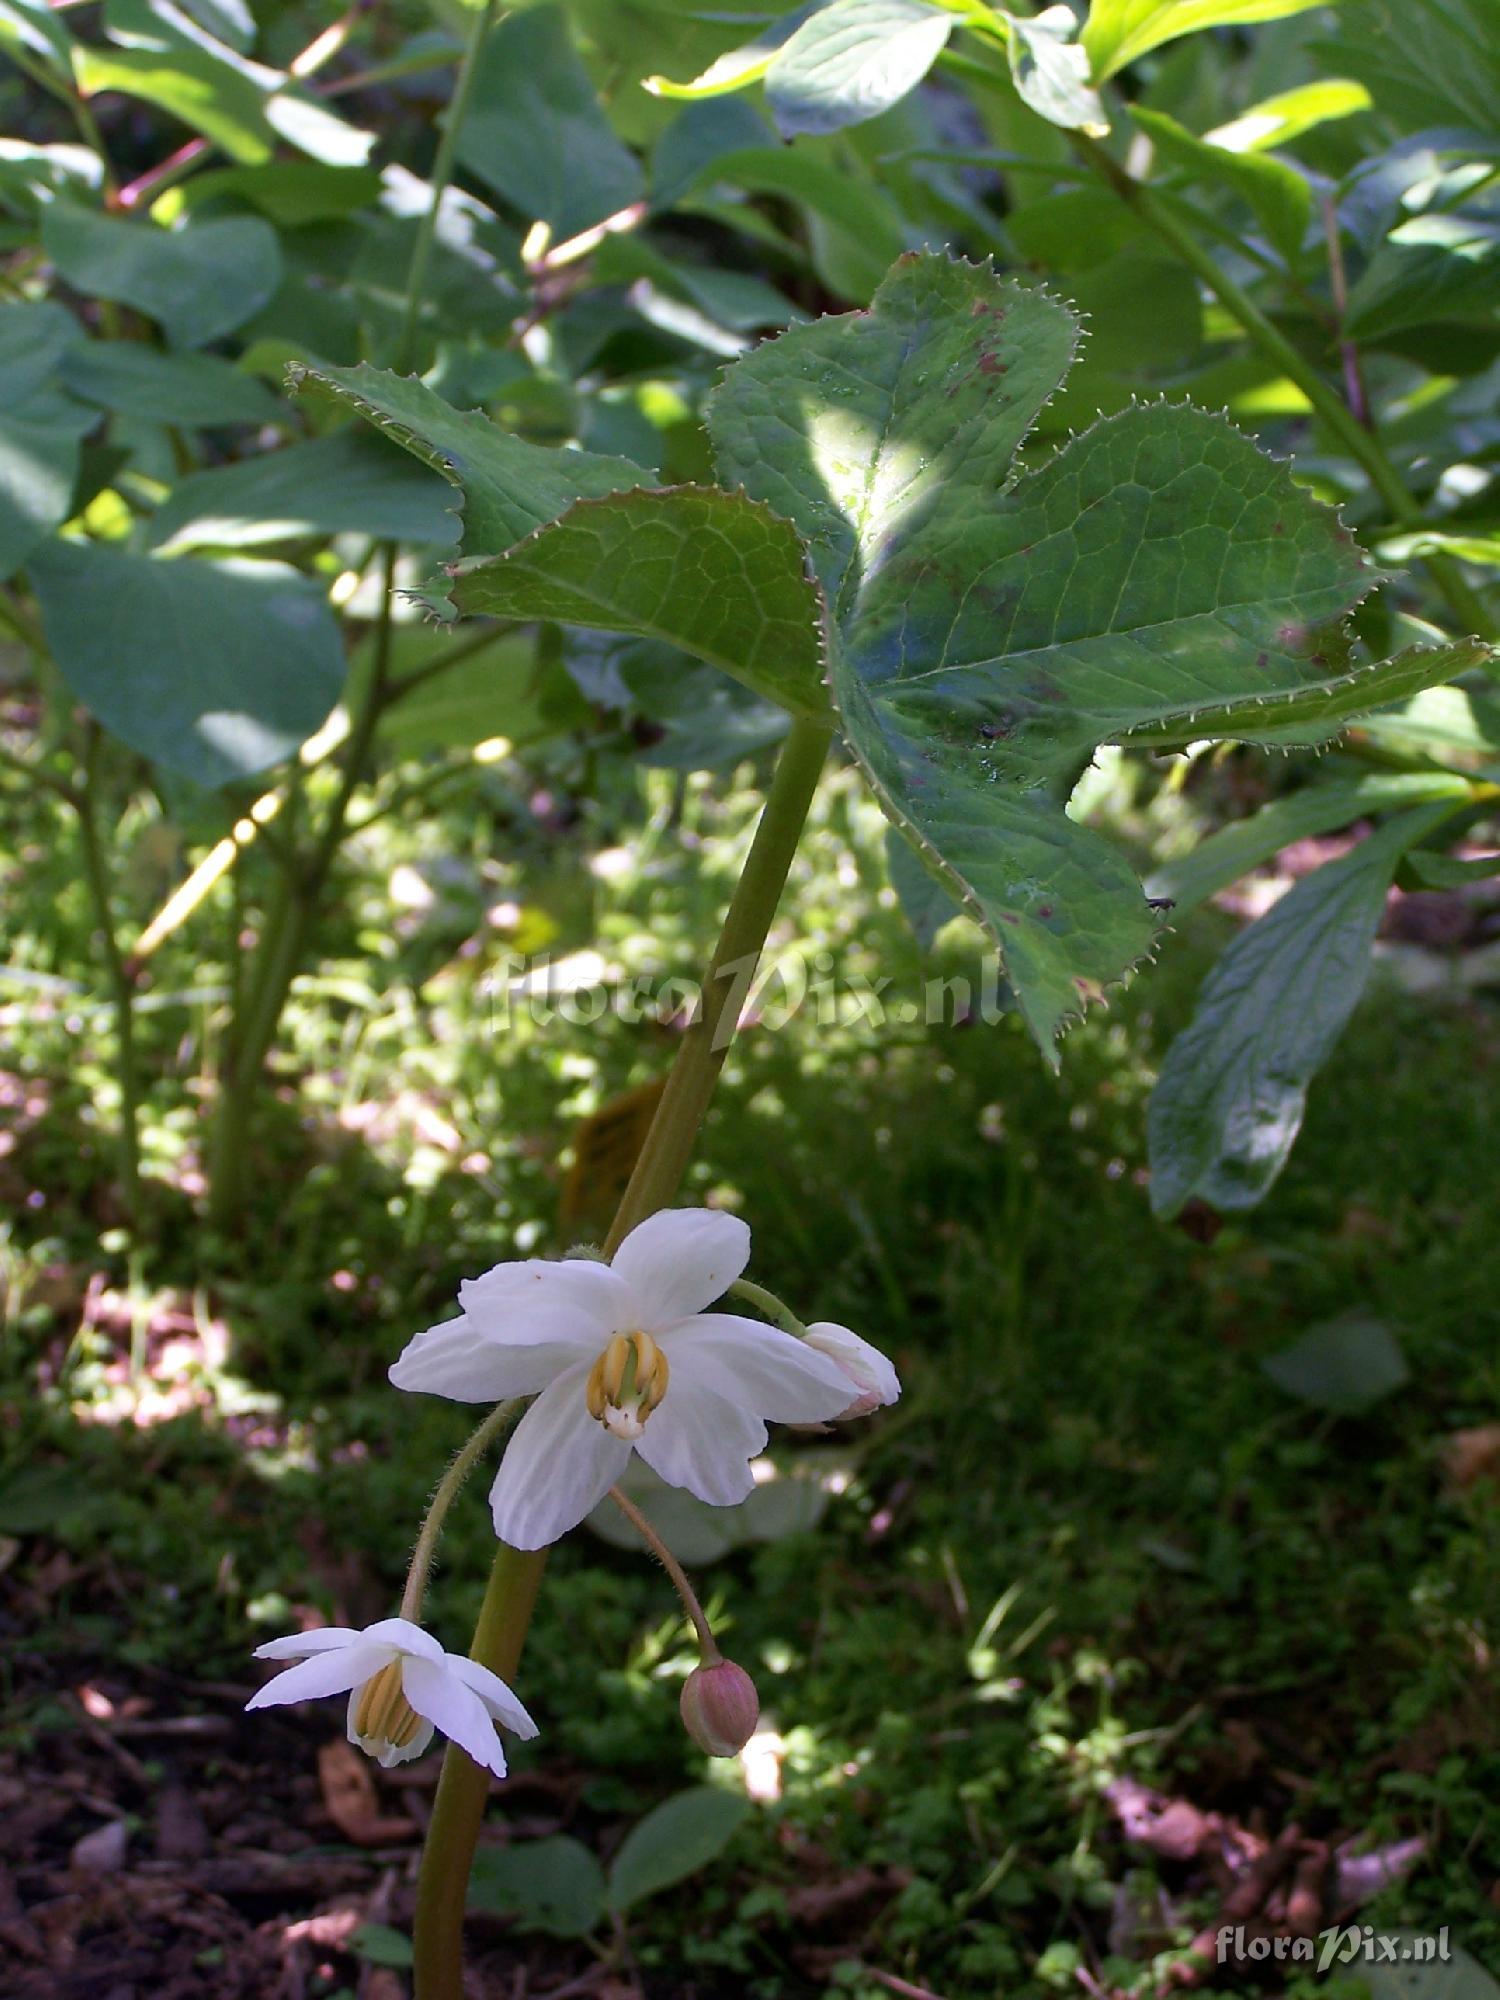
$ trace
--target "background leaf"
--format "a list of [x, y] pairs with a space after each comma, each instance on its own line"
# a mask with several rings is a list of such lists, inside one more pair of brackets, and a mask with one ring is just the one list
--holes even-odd
[[1296, 1341], [1262, 1359], [1262, 1371], [1284, 1391], [1318, 1408], [1342, 1414], [1358, 1414], [1405, 1384], [1411, 1375], [1395, 1337], [1384, 1321], [1360, 1312], [1352, 1312], [1312, 1327]]
[[1263, 22], [1306, 11], [1320, 0], [1092, 0], [1082, 37], [1096, 82], [1104, 80], [1154, 48], [1183, 35], [1215, 27]]
[[50, 205], [43, 220], [43, 247], [67, 282], [82, 292], [135, 307], [158, 322], [173, 345], [197, 347], [235, 329], [270, 300], [281, 279], [281, 250], [274, 230], [260, 218], [240, 217], [192, 222], [172, 232], [149, 223], [112, 219], [60, 201]]
[[753, 1811], [746, 1797], [704, 1785], [679, 1793], [655, 1808], [628, 1833], [609, 1871], [608, 1900], [611, 1909], [622, 1913], [652, 1895], [692, 1875], [716, 1858]]
[[1194, 1195], [1221, 1213], [1254, 1208], [1281, 1172], [1301, 1125], [1308, 1086], [1339, 1038], [1368, 978], [1371, 948], [1400, 855], [1455, 810], [1453, 802], [1436, 802], [1405, 812], [1345, 855], [1297, 883], [1272, 909], [1235, 939], [1204, 983], [1192, 1025], [1171, 1045], [1148, 1109], [1152, 1206], [1157, 1215], [1173, 1217]]
[[945, 45], [957, 17], [925, 0], [835, 0], [805, 21], [775, 55], [765, 74], [766, 101], [783, 136], [826, 133], [879, 116], [919, 84]]
[[548, 222], [555, 240], [569, 239], [641, 198], [645, 183], [635, 157], [616, 137], [573, 45], [564, 7], [549, 3], [511, 12], [489, 36], [458, 146], [461, 162], [529, 219]]
[[208, 787], [251, 775], [285, 759], [323, 722], [338, 697], [346, 668], [340, 634], [321, 586], [283, 564], [242, 560], [159, 560], [100, 545], [56, 541], [32, 558], [30, 572], [50, 648], [67, 683], [98, 719], [139, 753]]
[[483, 1845], [475, 1855], [467, 1896], [470, 1910], [517, 1917], [519, 1928], [567, 1939], [585, 1936], [596, 1928], [605, 1915], [606, 1895], [604, 1875], [590, 1850], [573, 1837], [559, 1835], [537, 1840], [519, 1841], [503, 1847]]

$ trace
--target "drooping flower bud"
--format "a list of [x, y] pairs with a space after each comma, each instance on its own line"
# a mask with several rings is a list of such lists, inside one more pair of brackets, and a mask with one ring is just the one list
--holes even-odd
[[692, 1740], [708, 1755], [720, 1757], [736, 1756], [753, 1735], [760, 1715], [756, 1686], [747, 1672], [731, 1661], [722, 1659], [695, 1668], [682, 1687], [680, 1707], [683, 1723]]
[[900, 1395], [900, 1386], [896, 1371], [886, 1356], [847, 1327], [831, 1322], [813, 1322], [806, 1328], [806, 1344], [836, 1362], [844, 1371], [856, 1392], [848, 1408], [841, 1413], [841, 1421], [862, 1416], [897, 1401]]

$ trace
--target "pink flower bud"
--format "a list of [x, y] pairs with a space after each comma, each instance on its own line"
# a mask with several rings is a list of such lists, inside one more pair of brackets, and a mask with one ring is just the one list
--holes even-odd
[[758, 1697], [754, 1682], [742, 1668], [730, 1661], [722, 1660], [697, 1667], [689, 1676], [682, 1689], [680, 1707], [683, 1723], [692, 1740], [707, 1754], [718, 1757], [736, 1756], [754, 1733], [759, 1716]]

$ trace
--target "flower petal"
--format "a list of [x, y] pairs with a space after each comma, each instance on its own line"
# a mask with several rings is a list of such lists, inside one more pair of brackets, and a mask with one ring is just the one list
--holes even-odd
[[500, 1677], [478, 1662], [456, 1655], [448, 1655], [448, 1665], [478, 1696], [495, 1720], [511, 1730], [518, 1738], [529, 1740], [539, 1735], [538, 1727], [514, 1693]]
[[[498, 1339], [530, 1343], [564, 1338], [560, 1328], [565, 1322], [573, 1324], [578, 1342], [596, 1350], [610, 1334], [627, 1326], [630, 1304], [626, 1287], [607, 1264], [588, 1257], [560, 1260], [533, 1259], [502, 1264], [459, 1286], [459, 1302], [486, 1334]], [[533, 1333], [533, 1324], [546, 1330]]]
[[885, 1354], [847, 1327], [834, 1322], [812, 1322], [807, 1329], [807, 1344], [816, 1351], [825, 1354], [843, 1368], [854, 1386], [874, 1399], [871, 1407], [889, 1406], [899, 1400], [901, 1389], [896, 1369]]
[[381, 1744], [377, 1739], [362, 1737], [356, 1733], [355, 1722], [361, 1690], [356, 1689], [351, 1695], [346, 1718], [346, 1738], [386, 1768], [411, 1760], [423, 1754], [431, 1743], [435, 1732], [431, 1721], [423, 1718], [409, 1743], [401, 1748], [389, 1743]]
[[581, 1521], [625, 1470], [631, 1446], [613, 1437], [589, 1415], [584, 1397], [588, 1366], [579, 1364], [558, 1379], [534, 1401], [511, 1437], [490, 1493], [496, 1536], [517, 1549], [534, 1549], [553, 1543]]
[[281, 1673], [246, 1702], [247, 1711], [309, 1700], [347, 1692], [367, 1679], [392, 1657], [393, 1648], [379, 1643], [367, 1643], [362, 1634], [358, 1642], [338, 1651], [329, 1650]]
[[[389, 1370], [389, 1379], [397, 1389], [441, 1395], [455, 1401], [492, 1402], [537, 1393], [578, 1357], [578, 1343], [540, 1340], [533, 1344], [510, 1344], [485, 1335], [468, 1313], [415, 1335]], [[597, 1337], [590, 1331], [590, 1344]]]
[[403, 1653], [438, 1661], [447, 1657], [440, 1643], [420, 1626], [402, 1617], [397, 1616], [377, 1621], [364, 1629], [363, 1638], [398, 1650]]
[[635, 1449], [667, 1483], [682, 1487], [710, 1505], [735, 1505], [747, 1497], [754, 1484], [748, 1461], [764, 1449], [767, 1437], [765, 1423], [740, 1403], [732, 1402], [693, 1381], [680, 1382], [675, 1372], [666, 1398], [646, 1423]]
[[254, 1657], [266, 1659], [303, 1658], [352, 1644], [363, 1635], [353, 1628], [331, 1627], [313, 1629], [266, 1642], [254, 1649]]
[[850, 1378], [839, 1363], [779, 1329], [755, 1320], [724, 1314], [704, 1314], [687, 1320], [672, 1329], [665, 1345], [673, 1382], [662, 1408], [669, 1406], [678, 1377], [688, 1371], [693, 1381], [771, 1421], [799, 1423], [833, 1420], [850, 1405]]
[[741, 1219], [719, 1210], [686, 1209], [659, 1211], [629, 1233], [612, 1258], [612, 1267], [633, 1291], [645, 1330], [655, 1332], [704, 1309], [744, 1272], [750, 1253], [750, 1230]]
[[405, 1696], [417, 1713], [431, 1721], [477, 1763], [502, 1778], [506, 1775], [506, 1763], [501, 1739], [481, 1698], [443, 1663], [409, 1657], [403, 1662], [402, 1681]]

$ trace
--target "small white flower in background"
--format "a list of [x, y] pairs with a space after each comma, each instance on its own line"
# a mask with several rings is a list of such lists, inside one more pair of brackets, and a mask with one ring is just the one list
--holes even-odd
[[901, 1386], [895, 1368], [885, 1355], [847, 1327], [831, 1322], [813, 1322], [806, 1328], [806, 1344], [834, 1360], [858, 1392], [847, 1408], [840, 1412], [841, 1419], [850, 1419], [866, 1415], [899, 1399]]
[[245, 1706], [251, 1710], [350, 1692], [347, 1737], [386, 1768], [422, 1755], [439, 1728], [477, 1763], [504, 1778], [507, 1766], [496, 1724], [502, 1724], [523, 1740], [537, 1736], [537, 1726], [506, 1683], [480, 1663], [447, 1652], [418, 1626], [398, 1616], [361, 1629], [325, 1628], [270, 1641], [256, 1649], [256, 1658], [301, 1660], [262, 1688]]
[[389, 1373], [395, 1387], [479, 1403], [536, 1395], [509, 1442], [490, 1496], [499, 1538], [523, 1550], [549, 1545], [581, 1521], [617, 1482], [635, 1450], [665, 1480], [714, 1505], [736, 1505], [753, 1490], [749, 1464], [766, 1446], [766, 1420], [797, 1424], [831, 1421], [850, 1406], [850, 1379], [844, 1364], [762, 1321], [703, 1310], [742, 1274], [749, 1257], [750, 1231], [740, 1219], [715, 1210], [658, 1212], [628, 1235], [609, 1264], [583, 1259], [509, 1262], [460, 1287], [461, 1316], [415, 1336]]

